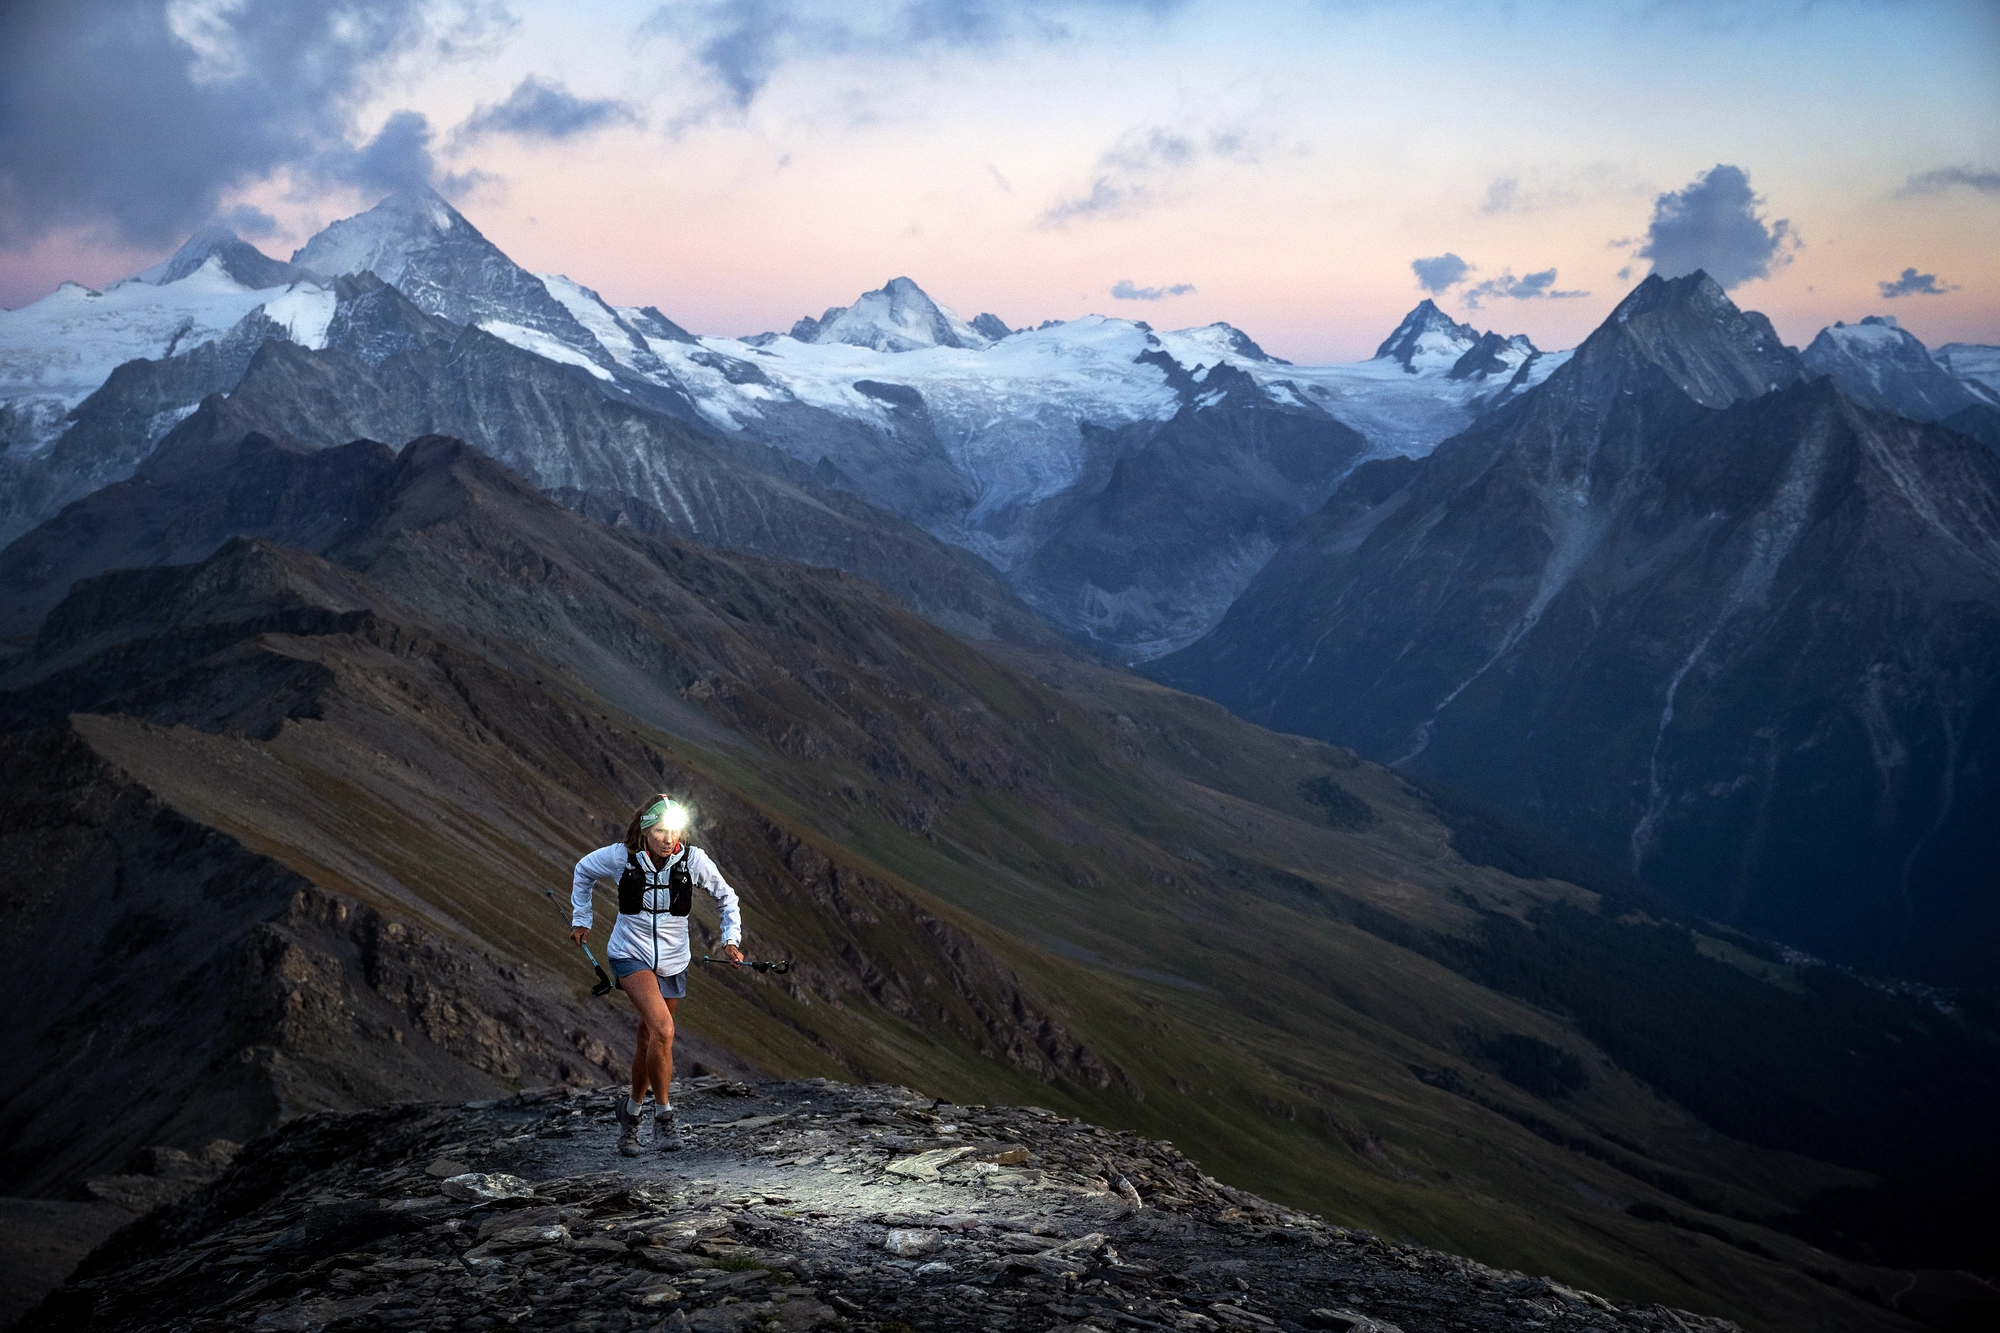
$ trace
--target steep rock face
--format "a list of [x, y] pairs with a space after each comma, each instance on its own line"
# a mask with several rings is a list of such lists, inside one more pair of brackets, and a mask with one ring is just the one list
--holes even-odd
[[1857, 409], [1826, 382], [1799, 385], [1800, 368], [1757, 317], [1740, 315], [1700, 275], [1644, 284], [1545, 386], [1413, 466], [1367, 465], [1273, 560], [1211, 636], [1158, 666], [1160, 678], [1207, 692], [1257, 722], [1341, 741], [1523, 811], [1636, 868], [1705, 913], [1858, 962], [1968, 980], [1992, 977], [1990, 959], [1968, 941], [1992, 937], [2000, 907], [1979, 882], [1997, 848], [1987, 809], [2000, 731], [2000, 464], [1961, 436]]
[[45, 449], [0, 452], [0, 545], [6, 544], [77, 499], [127, 477], [206, 396], [227, 391], [239, 381], [261, 344], [284, 333], [258, 311], [253, 311], [225, 336], [158, 360], [142, 359], [126, 362], [112, 372], [106, 382], [67, 414], [60, 435]]
[[603, 357], [596, 341], [539, 279], [514, 263], [433, 190], [420, 186], [392, 194], [364, 214], [332, 223], [292, 256], [292, 264], [332, 278], [369, 272], [406, 294], [422, 311], [461, 326], [490, 322], [543, 335], [565, 346]]
[[1125, 660], [1146, 660], [1184, 646], [1209, 630], [1300, 520], [1317, 508], [1367, 447], [1362, 436], [1310, 407], [1281, 410], [1264, 399], [1248, 376], [1224, 364], [1207, 371], [1191, 391], [1201, 396], [1158, 427], [1131, 427], [1103, 488], [1078, 504], [1015, 577], [1015, 587], [1056, 623], [1104, 644]]

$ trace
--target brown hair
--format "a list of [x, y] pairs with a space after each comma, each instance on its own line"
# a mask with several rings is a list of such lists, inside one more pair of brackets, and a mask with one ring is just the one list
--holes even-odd
[[631, 819], [624, 837], [624, 844], [629, 851], [638, 852], [642, 847], [642, 833], [640, 821], [646, 812], [659, 801], [667, 798], [662, 793], [650, 797], [636, 809]]

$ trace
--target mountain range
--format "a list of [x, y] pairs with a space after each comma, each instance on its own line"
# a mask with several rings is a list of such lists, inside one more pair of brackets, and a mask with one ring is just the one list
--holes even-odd
[[[2000, 457], [1967, 436], [1864, 404], [1698, 275], [1643, 283], [1542, 387], [1420, 459], [1367, 464], [1287, 541], [1208, 637], [1151, 667], [1159, 679], [1215, 697], [1254, 722], [1326, 738], [1512, 808], [1623, 863], [1706, 915], [1831, 956], [1962, 984], [1991, 985], [2000, 906], [1991, 891], [2000, 734]], [[1835, 347], [1914, 344], [1889, 325], [1822, 333], [1815, 355], [1823, 366]], [[1925, 383], [1955, 383], [1918, 372], [1876, 381], [1914, 395]], [[1967, 407], [1937, 392], [1933, 416]]]
[[790, 977], [702, 976], [683, 1031], [696, 1070], [894, 1079], [967, 1100], [1036, 1102], [1182, 1142], [1211, 1172], [1356, 1224], [1769, 1328], [1978, 1327], [1981, 1297], [1935, 1272], [1988, 1252], [1986, 1124], [2000, 1101], [2000, 1023], [1983, 993], [1865, 981], [1812, 955], [1964, 985], [1988, 979], [1990, 823], [2000, 463], [1977, 437], [2000, 388], [2000, 354], [1958, 343], [1932, 353], [1887, 323], [1835, 327], [1802, 355], [1702, 276], [1643, 283], [1579, 349], [1555, 352], [1455, 322], [1426, 300], [1359, 365], [1290, 366], [1229, 325], [1168, 332], [1100, 315], [1023, 330], [954, 315], [903, 278], [778, 334], [719, 339], [514, 265], [441, 198], [400, 194], [276, 261], [216, 231], [134, 280], [0, 314], [0, 775], [9, 814], [0, 898], [13, 921], [0, 1191], [60, 1196], [152, 1145], [198, 1150], [310, 1109], [614, 1077], [620, 1034], [544, 892], [648, 790], [684, 790], [753, 912], [753, 942], [796, 959]]
[[[10, 914], [0, 1189], [57, 1196], [154, 1145], [196, 1151], [312, 1109], [617, 1077], [623, 1020], [596, 1001], [550, 896], [578, 851], [615, 836], [634, 791], [684, 792], [698, 813], [697, 834], [744, 896], [753, 952], [794, 960], [786, 978], [700, 974], [681, 1022], [689, 1071], [905, 1080], [966, 1101], [1051, 1105], [1188, 1144], [1205, 1169], [1367, 1226], [1584, 1279], [1624, 1299], [1650, 1294], [1762, 1327], [1909, 1328], [1867, 1300], [1907, 1294], [1891, 1267], [1969, 1262], [1988, 1157], [1981, 1130], [2000, 1093], [1990, 1013], [1872, 989], [1677, 911], [1619, 872], [1483, 809], [1320, 743], [1258, 730], [1210, 704], [1064, 653], [951, 637], [853, 575], [736, 555], [589, 516], [457, 440], [310, 448], [249, 434], [206, 461], [220, 519], [124, 483], [104, 530], [162, 552], [179, 522], [192, 549], [233, 523], [253, 530], [190, 562], [118, 569], [77, 581], [0, 673], [0, 775], [8, 811], [0, 895]], [[716, 942], [704, 907], [696, 952]]]

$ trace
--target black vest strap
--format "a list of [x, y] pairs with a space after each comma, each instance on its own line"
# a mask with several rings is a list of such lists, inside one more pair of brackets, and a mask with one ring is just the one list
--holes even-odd
[[684, 845], [682, 853], [673, 861], [666, 878], [670, 904], [664, 908], [647, 906], [647, 891], [657, 888], [657, 877], [650, 878], [639, 864], [636, 852], [628, 848], [628, 864], [619, 881], [619, 912], [628, 916], [643, 913], [664, 914], [686, 917], [691, 914], [692, 880], [688, 865], [692, 845]]

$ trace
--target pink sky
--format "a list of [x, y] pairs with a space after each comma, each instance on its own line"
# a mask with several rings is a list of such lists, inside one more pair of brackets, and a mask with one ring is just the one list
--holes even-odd
[[[1783, 220], [1799, 243], [1731, 292], [1799, 344], [1832, 320], [1891, 313], [1928, 343], [2000, 340], [2000, 6], [1988, 4], [1236, 4], [995, 3], [963, 5], [964, 30], [924, 28], [914, 7], [795, 4], [514, 6], [513, 16], [449, 47], [413, 45], [383, 58], [341, 113], [350, 143], [364, 144], [396, 110], [426, 117], [435, 178], [473, 176], [456, 198], [472, 222], [525, 267], [566, 273], [618, 303], [653, 304], [693, 330], [736, 334], [779, 328], [905, 273], [966, 318], [988, 309], [1015, 326], [1098, 311], [1175, 327], [1225, 320], [1299, 362], [1362, 358], [1422, 295], [1410, 261], [1452, 252], [1473, 270], [1438, 301], [1453, 316], [1559, 348], [1577, 342], [1650, 267], [1635, 254], [1659, 199], [1725, 162], [1747, 173], [1763, 226]], [[74, 218], [0, 252], [0, 305], [23, 305], [68, 277], [99, 286], [158, 259], [172, 244], [117, 244], [113, 223]], [[381, 190], [341, 183], [304, 161], [228, 179], [216, 206], [253, 205], [276, 220], [261, 248], [282, 258], [323, 223], [369, 205]], [[582, 107], [613, 107], [586, 127], [554, 138], [536, 123], [472, 129], [531, 76]], [[231, 70], [227, 5], [179, 5], [188, 54], [211, 79]], [[1565, 298], [1464, 300], [1477, 283], [1551, 270]], [[1941, 293], [1883, 299], [1879, 287], [1912, 268]], [[1152, 302], [1113, 299], [1118, 281], [1193, 292]], [[435, 30], [456, 7], [425, 9]]]

